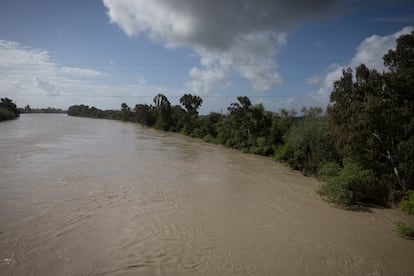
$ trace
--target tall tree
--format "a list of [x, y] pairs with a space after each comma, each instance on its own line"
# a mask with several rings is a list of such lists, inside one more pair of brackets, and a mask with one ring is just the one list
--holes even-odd
[[170, 106], [170, 103], [166, 96], [162, 94], [157, 94], [153, 99], [153, 101], [155, 105], [156, 108], [167, 107], [165, 106]]
[[129, 106], [125, 103], [122, 103], [121, 106], [121, 119], [124, 121], [128, 121], [131, 116], [131, 110]]
[[341, 79], [334, 83], [334, 89], [331, 95], [331, 104], [328, 108], [328, 115], [332, 125], [332, 134], [336, 140], [337, 147], [344, 157], [351, 158], [367, 168], [371, 168], [383, 177], [394, 176], [397, 189], [404, 191], [414, 187], [414, 64], [414, 33], [398, 37], [396, 49], [388, 52], [384, 57], [384, 63], [388, 70], [381, 74], [374, 70], [369, 70], [364, 64], [356, 68], [355, 81], [353, 79], [353, 73], [351, 69], [345, 70]]
[[182, 131], [187, 134], [189, 135], [193, 132], [196, 127], [196, 123], [198, 115], [198, 110], [199, 108], [202, 104], [203, 100], [198, 96], [190, 94], [184, 94], [180, 99], [180, 103], [184, 106], [186, 110], [185, 114], [177, 113], [182, 115], [179, 121], [182, 126]]
[[201, 106], [203, 101], [202, 98], [196, 95], [188, 94], [184, 94], [180, 99], [180, 104], [182, 104], [185, 108], [187, 112], [196, 115], [198, 115], [198, 110], [200, 106]]
[[158, 94], [154, 97], [153, 101], [155, 105], [155, 109], [156, 119], [155, 126], [158, 128], [165, 130], [169, 130], [172, 126], [172, 122], [171, 105], [169, 101], [165, 95], [161, 94]]

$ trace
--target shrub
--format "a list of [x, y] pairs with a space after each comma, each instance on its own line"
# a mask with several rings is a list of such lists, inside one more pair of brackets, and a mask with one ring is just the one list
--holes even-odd
[[268, 140], [264, 137], [258, 137], [260, 138], [256, 139], [255, 145], [251, 147], [250, 152], [256, 154], [258, 154], [266, 156], [272, 155], [274, 152], [272, 145], [269, 144]]
[[282, 145], [280, 145], [274, 146], [274, 159], [278, 161], [283, 161], [283, 156], [287, 155], [288, 147], [284, 144]]
[[327, 162], [329, 163], [324, 164], [322, 168], [318, 171], [317, 176], [317, 177], [323, 181], [326, 181], [332, 177], [334, 177], [338, 175], [340, 171], [340, 169], [339, 165], [333, 162]]
[[406, 213], [409, 214], [413, 215], [414, 213], [414, 190], [410, 190], [409, 192], [408, 190], [408, 197], [402, 200], [400, 205], [402, 210]]
[[414, 229], [407, 225], [403, 222], [402, 221], [398, 221], [396, 224], [397, 231], [401, 237], [410, 239], [414, 239]]
[[376, 179], [372, 170], [363, 169], [355, 163], [345, 159], [343, 168], [335, 168], [335, 164], [328, 163], [323, 166], [319, 172], [320, 177], [324, 182], [317, 192], [331, 202], [346, 205], [351, 205], [362, 201], [366, 201], [369, 196], [370, 191], [375, 185]]
[[0, 121], [13, 119], [16, 118], [15, 114], [11, 111], [5, 108], [0, 106]]
[[207, 135], [203, 137], [203, 140], [208, 143], [217, 144], [218, 144], [217, 139], [212, 136], [211, 134], [207, 134]]
[[318, 108], [313, 108], [307, 109], [305, 107], [302, 111], [304, 115], [297, 123], [290, 128], [288, 132], [284, 135], [285, 147], [283, 151], [277, 153], [278, 160], [285, 162], [290, 165], [293, 169], [301, 170], [305, 174], [314, 174], [327, 162], [337, 160], [337, 156], [334, 145], [334, 141], [328, 135], [330, 127], [329, 121], [324, 117], [322, 115], [322, 110]]

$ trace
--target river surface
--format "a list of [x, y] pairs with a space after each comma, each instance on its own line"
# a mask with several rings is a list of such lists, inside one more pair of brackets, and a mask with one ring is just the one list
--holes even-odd
[[334, 207], [320, 200], [315, 191], [319, 184], [316, 180], [277, 164], [270, 159], [242, 153], [175, 134], [158, 131], [130, 123], [54, 115], [23, 115], [17, 120], [0, 123], [0, 275], [414, 275], [414, 241], [401, 239], [394, 230], [395, 221], [403, 220], [414, 225], [414, 220], [395, 209], [374, 209], [370, 212], [352, 212]]

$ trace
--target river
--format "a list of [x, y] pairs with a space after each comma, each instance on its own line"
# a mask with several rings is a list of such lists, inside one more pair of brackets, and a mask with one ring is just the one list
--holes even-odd
[[321, 200], [315, 192], [319, 184], [314, 178], [303, 176], [267, 158], [246, 154], [179, 135], [142, 127], [136, 124], [105, 120], [69, 117], [65, 115], [25, 114], [16, 120], [0, 123], [0, 275], [414, 275], [414, 242], [400, 238], [394, 230], [396, 221], [402, 220], [414, 225], [414, 220], [395, 209], [374, 209], [370, 212], [353, 212], [337, 208]]

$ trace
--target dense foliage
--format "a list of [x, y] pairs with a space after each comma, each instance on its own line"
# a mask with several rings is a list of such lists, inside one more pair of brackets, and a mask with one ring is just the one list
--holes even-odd
[[179, 105], [172, 106], [165, 95], [159, 94], [154, 97], [154, 105], [138, 104], [132, 110], [126, 103], [122, 103], [121, 110], [102, 110], [84, 105], [69, 106], [68, 115], [129, 121], [138, 123], [159, 129], [169, 131], [179, 132], [194, 137], [199, 138], [211, 143], [222, 144], [228, 147], [263, 155], [273, 155], [276, 148], [284, 143], [283, 136], [295, 121], [293, 111], [282, 110], [278, 113], [273, 113], [265, 110], [262, 104], [252, 105], [248, 97], [238, 97], [238, 102], [232, 103], [228, 109], [229, 113], [226, 115], [213, 112], [207, 115], [199, 115], [198, 110], [202, 103], [202, 98], [187, 93], [179, 100], [183, 107]]
[[228, 107], [226, 114], [212, 113], [205, 115], [199, 115], [198, 110], [204, 101], [199, 97], [189, 94], [182, 95], [179, 105], [172, 106], [165, 95], [159, 94], [154, 97], [152, 105], [138, 104], [132, 109], [125, 102], [121, 106], [121, 110], [103, 110], [83, 105], [70, 106], [68, 115], [121, 120], [135, 122], [162, 130], [178, 132], [210, 142], [252, 153], [274, 157], [307, 174], [316, 174], [324, 181], [318, 193], [332, 202], [343, 204], [358, 204], [365, 202], [387, 205], [402, 198], [408, 191], [414, 187], [414, 34], [401, 36], [397, 41], [396, 50], [390, 50], [384, 57], [384, 63], [388, 70], [381, 73], [361, 65], [356, 70], [355, 77], [351, 69], [344, 70], [342, 78], [335, 82], [326, 116], [320, 108], [303, 108], [301, 117], [295, 117], [295, 111], [280, 110], [276, 113], [265, 110], [262, 104], [253, 105], [248, 97], [240, 97]]
[[405, 213], [409, 214], [414, 215], [414, 190], [410, 190], [407, 194], [406, 198], [404, 198], [401, 202], [401, 208]]
[[[388, 70], [382, 73], [368, 69], [364, 64], [358, 67], [354, 76], [351, 69], [345, 70], [341, 79], [334, 83], [334, 89], [331, 95], [331, 104], [328, 108], [328, 118], [331, 123], [331, 129], [330, 133], [335, 142], [338, 152], [345, 158], [353, 160], [362, 168], [372, 170], [376, 178], [376, 185], [366, 191], [366, 198], [374, 198], [378, 201], [388, 192], [388, 201], [392, 200], [395, 195], [403, 194], [414, 187], [414, 34], [398, 37], [396, 50], [390, 50], [384, 57], [384, 63]], [[379, 191], [381, 195], [374, 195]]]
[[67, 113], [67, 111], [57, 108], [48, 107], [46, 108], [31, 108], [30, 105], [27, 105], [23, 108], [19, 108], [20, 113], [47, 113], [51, 114], [60, 113]]
[[287, 162], [292, 168], [300, 170], [306, 174], [315, 174], [325, 163], [338, 160], [338, 154], [334, 146], [334, 142], [328, 134], [330, 129], [330, 124], [326, 117], [322, 116], [322, 110], [319, 108], [304, 108], [302, 111], [304, 115], [301, 120], [291, 127], [286, 133], [284, 137], [285, 144], [280, 150], [278, 159]]
[[369, 169], [364, 169], [357, 164], [349, 160], [344, 160], [342, 168], [334, 163], [326, 163], [320, 170], [318, 175], [325, 184], [321, 186], [317, 193], [327, 198], [330, 202], [348, 205], [355, 204], [360, 202], [375, 201], [379, 201], [380, 204], [386, 202], [376, 194], [372, 194], [373, 190], [377, 192], [375, 188], [377, 184], [374, 172]]
[[0, 121], [15, 119], [15, 118], [19, 117], [20, 113], [16, 106], [11, 99], [7, 98], [1, 98], [0, 103]]

